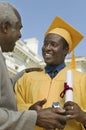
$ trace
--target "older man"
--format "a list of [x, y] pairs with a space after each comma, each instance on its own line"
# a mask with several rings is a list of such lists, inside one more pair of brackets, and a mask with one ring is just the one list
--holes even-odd
[[[20, 112], [17, 111], [17, 107], [15, 98], [13, 89], [13, 85], [9, 77], [7, 69], [5, 63], [4, 58], [2, 54], [2, 52], [8, 52], [13, 51], [15, 44], [16, 41], [20, 38], [21, 38], [21, 34], [20, 30], [22, 27], [21, 18], [18, 12], [13, 6], [8, 3], [4, 2], [0, 2], [0, 130], [33, 130], [35, 125], [36, 124], [45, 128], [52, 129], [57, 127], [57, 123], [58, 119], [57, 112], [59, 112], [55, 109], [50, 108], [39, 111], [32, 111], [28, 110]], [[47, 101], [43, 100], [38, 102], [38, 105], [36, 103], [36, 106], [41, 106], [40, 107]]]

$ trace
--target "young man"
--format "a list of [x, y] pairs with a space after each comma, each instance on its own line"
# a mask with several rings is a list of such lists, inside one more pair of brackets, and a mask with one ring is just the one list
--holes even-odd
[[[45, 34], [44, 43], [42, 48], [42, 52], [45, 63], [46, 61], [46, 66], [44, 70], [41, 72], [33, 72], [26, 74], [24, 74], [20, 80], [16, 83], [16, 89], [15, 87], [16, 93], [16, 97], [18, 105], [19, 110], [29, 109], [28, 108], [28, 107], [32, 108], [31, 105], [40, 99], [41, 100], [45, 98], [47, 99], [47, 101], [43, 108], [50, 107], [51, 107], [53, 102], [59, 102], [63, 107], [66, 111], [65, 115], [63, 114], [58, 113], [58, 129], [61, 129], [59, 122], [64, 122], [61, 120], [65, 117], [69, 117], [69, 119], [65, 120], [68, 122], [65, 126], [64, 130], [85, 130], [84, 126], [86, 121], [86, 106], [85, 102], [86, 98], [86, 74], [84, 74], [75, 70], [74, 65], [74, 61], [72, 58], [72, 66], [68, 67], [65, 66], [65, 59], [66, 55], [72, 51], [78, 44], [83, 37], [79, 32], [66, 22], [62, 19], [60, 17], [56, 17]], [[73, 73], [73, 102], [70, 101], [65, 103], [65, 98], [62, 98], [62, 92], [64, 96], [66, 90], [64, 90], [64, 84], [66, 80], [66, 73], [70, 68]], [[36, 130], [44, 130], [41, 128], [36, 126]]]
[[[8, 74], [8, 73], [3, 55], [2, 56], [2, 52], [8, 52], [13, 51], [15, 44], [16, 41], [20, 38], [21, 38], [21, 34], [20, 30], [22, 27], [21, 18], [18, 12], [13, 6], [8, 3], [4, 2], [0, 2], [0, 130], [33, 130], [35, 125], [41, 126], [47, 129], [53, 129], [57, 127], [58, 116], [57, 115], [58, 110], [56, 109], [49, 108], [39, 111], [33, 111], [28, 110], [20, 112], [17, 111], [17, 107], [14, 93], [13, 89], [13, 85]], [[41, 109], [41, 106], [46, 102], [44, 99], [43, 101], [39, 101], [35, 106], [39, 106]]]

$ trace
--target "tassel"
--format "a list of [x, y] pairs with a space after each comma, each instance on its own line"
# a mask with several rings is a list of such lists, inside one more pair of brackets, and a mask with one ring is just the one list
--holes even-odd
[[72, 69], [76, 69], [76, 64], [74, 51], [73, 49], [72, 54], [72, 61], [71, 65]]

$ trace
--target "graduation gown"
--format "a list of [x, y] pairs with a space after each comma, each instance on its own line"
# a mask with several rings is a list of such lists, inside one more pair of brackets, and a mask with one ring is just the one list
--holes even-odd
[[[24, 74], [18, 81], [16, 84], [15, 89], [16, 96], [17, 102], [18, 107], [19, 111], [27, 109], [34, 103], [39, 100], [43, 100], [45, 98], [47, 99], [47, 103], [43, 106], [44, 108], [49, 107], [51, 107], [53, 102], [60, 102], [61, 106], [63, 106], [65, 101], [65, 98], [61, 98], [60, 95], [64, 88], [64, 83], [66, 79], [66, 71], [70, 68], [66, 67], [63, 69], [52, 79], [50, 77], [44, 70], [42, 72], [38, 72], [36, 71]], [[73, 70], [73, 98], [74, 102], [76, 102], [82, 109], [86, 111], [86, 102], [85, 104], [86, 96], [86, 74]], [[83, 125], [78, 122], [74, 121], [76, 120], [70, 120], [72, 121], [67, 121], [67, 124], [64, 130], [84, 130]], [[36, 130], [43, 130], [42, 128], [38, 127], [36, 127]]]

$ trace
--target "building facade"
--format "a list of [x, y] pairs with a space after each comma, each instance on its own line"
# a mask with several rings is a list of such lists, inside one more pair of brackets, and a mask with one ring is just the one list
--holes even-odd
[[[24, 40], [24, 42], [21, 41], [17, 41], [16, 44], [14, 51], [11, 53], [3, 53], [6, 60], [6, 65], [7, 63], [8, 70], [10, 74], [10, 75], [14, 75], [18, 72], [19, 72], [24, 69], [27, 68], [37, 67], [44, 68], [45, 64], [41, 57], [38, 54], [38, 40], [35, 38], [32, 38]], [[77, 70], [82, 72], [86, 72], [86, 57], [76, 57], [76, 62]], [[65, 61], [68, 66], [71, 62], [71, 58], [66, 58], [66, 60]]]

